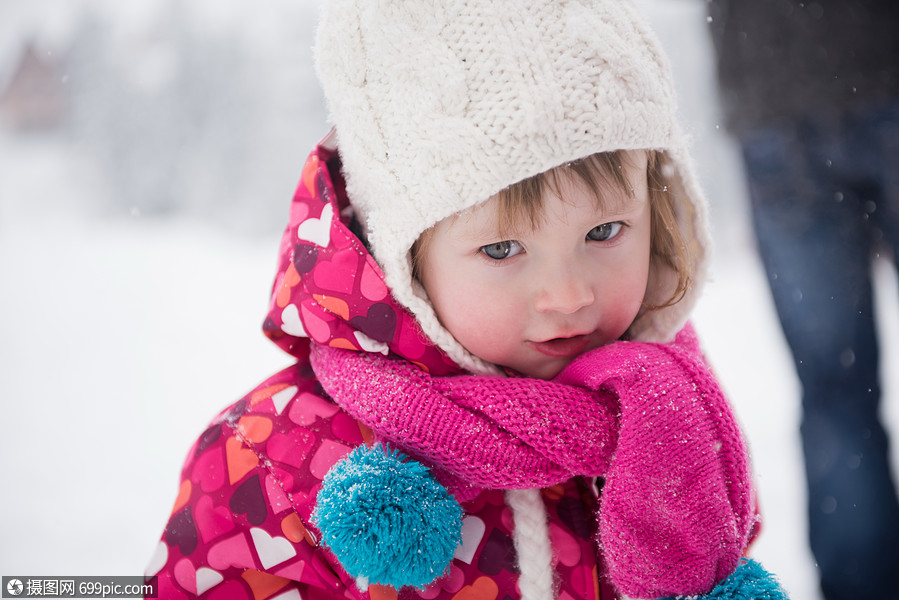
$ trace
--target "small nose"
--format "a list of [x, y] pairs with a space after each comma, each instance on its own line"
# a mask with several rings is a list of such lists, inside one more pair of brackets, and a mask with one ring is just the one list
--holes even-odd
[[564, 314], [572, 314], [583, 308], [592, 304], [596, 299], [593, 287], [586, 274], [590, 271], [573, 268], [562, 268], [546, 274], [538, 284], [540, 286], [535, 301], [535, 309], [539, 312], [558, 312]]

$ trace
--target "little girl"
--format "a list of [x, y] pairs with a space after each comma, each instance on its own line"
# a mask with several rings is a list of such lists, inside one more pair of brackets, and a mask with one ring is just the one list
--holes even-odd
[[557, 599], [655, 598], [707, 594], [709, 598], [786, 598], [771, 576], [743, 556], [758, 525], [746, 449], [733, 414], [707, 367], [687, 318], [702, 285], [709, 246], [705, 208], [676, 120], [672, 81], [660, 46], [626, 0], [327, 0], [316, 40], [317, 65], [336, 129], [312, 152], [304, 168], [284, 235], [265, 334], [299, 361], [263, 383], [216, 418], [190, 451], [169, 523], [148, 569], [163, 598]]

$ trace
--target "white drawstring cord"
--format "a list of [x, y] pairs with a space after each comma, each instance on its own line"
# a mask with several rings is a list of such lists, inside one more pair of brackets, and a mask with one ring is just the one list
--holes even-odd
[[518, 556], [520, 572], [519, 585], [522, 600], [551, 600], [555, 599], [554, 574], [552, 567], [552, 549], [548, 529], [546, 508], [539, 489], [528, 489], [526, 490], [506, 490], [506, 503], [512, 510], [514, 524], [513, 533], [513, 541]]

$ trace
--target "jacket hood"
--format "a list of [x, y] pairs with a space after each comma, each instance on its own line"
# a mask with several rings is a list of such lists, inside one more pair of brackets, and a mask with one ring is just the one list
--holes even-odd
[[333, 136], [329, 135], [312, 151], [305, 165], [291, 205], [289, 221], [280, 244], [277, 273], [273, 287], [268, 315], [262, 328], [266, 336], [288, 353], [300, 359], [308, 357], [310, 340], [322, 345], [383, 354], [395, 353], [434, 375], [444, 375], [463, 371], [426, 337], [414, 317], [393, 298], [384, 279], [384, 274], [354, 230], [358, 227], [353, 208], [349, 203]]
[[[384, 272], [368, 249], [355, 209], [349, 201], [334, 130], [309, 155], [292, 201], [288, 223], [280, 245], [277, 272], [263, 329], [265, 335], [288, 353], [302, 360], [308, 356], [310, 341], [333, 347], [401, 356], [435, 376], [466, 372], [502, 374], [502, 367], [485, 363], [465, 350], [447, 352], [459, 344], [438, 344], [423, 328], [417, 311], [402, 304], [386, 281]], [[682, 147], [666, 151], [675, 168], [666, 175], [676, 202], [677, 223], [694, 259], [694, 283], [678, 303], [640, 315], [629, 330], [630, 340], [668, 343], [686, 322], [703, 285], [710, 246], [704, 197], [696, 184], [689, 153]], [[664, 303], [672, 289], [671, 272], [663, 272], [650, 281], [646, 300], [651, 303]], [[439, 325], [433, 329], [449, 334]], [[425, 296], [421, 299], [433, 313]]]

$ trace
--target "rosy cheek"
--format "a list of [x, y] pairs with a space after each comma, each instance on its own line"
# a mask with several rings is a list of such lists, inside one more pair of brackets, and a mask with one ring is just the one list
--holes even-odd
[[491, 336], [490, 330], [493, 322], [493, 315], [486, 304], [470, 297], [460, 300], [456, 306], [455, 316], [450, 325], [450, 331], [460, 340], [467, 340], [471, 343], [478, 343]]
[[505, 340], [514, 333], [510, 328], [507, 312], [502, 305], [494, 302], [492, 298], [483, 295], [479, 297], [470, 297], [459, 303], [456, 312], [457, 318], [451, 324], [447, 323], [447, 327], [457, 340], [470, 352], [481, 358], [497, 363], [501, 358], [496, 355], [501, 349]]
[[619, 328], [627, 329], [630, 325], [642, 306], [645, 296], [646, 286], [645, 281], [635, 279], [628, 282], [621, 288], [621, 292], [614, 301], [614, 306], [616, 307], [617, 319], [619, 322]]

